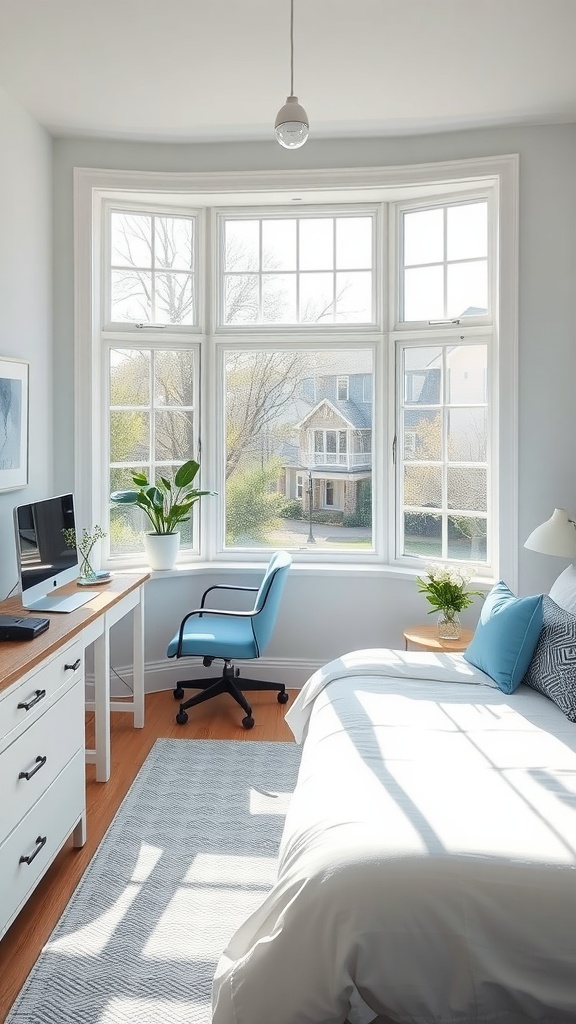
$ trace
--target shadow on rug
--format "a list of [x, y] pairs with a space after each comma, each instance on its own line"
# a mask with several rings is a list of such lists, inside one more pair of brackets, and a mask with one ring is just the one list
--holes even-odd
[[132, 1024], [209, 1024], [211, 1013], [211, 984], [219, 956], [237, 927], [260, 904], [275, 880], [276, 858], [289, 798], [295, 784], [302, 748], [290, 742], [218, 741], [159, 739], [150, 752], [8, 1016], [6, 1024]]

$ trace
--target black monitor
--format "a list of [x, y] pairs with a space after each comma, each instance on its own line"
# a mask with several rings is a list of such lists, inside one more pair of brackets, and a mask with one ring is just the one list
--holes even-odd
[[22, 603], [25, 608], [36, 611], [70, 612], [91, 600], [96, 592], [87, 591], [63, 595], [55, 594], [56, 589], [79, 577], [79, 564], [76, 543], [76, 529], [73, 494], [66, 494], [14, 507], [14, 520], [18, 568], [22, 594]]

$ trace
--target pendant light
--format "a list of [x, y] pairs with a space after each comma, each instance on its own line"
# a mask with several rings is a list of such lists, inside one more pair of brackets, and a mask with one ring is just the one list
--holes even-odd
[[298, 97], [294, 95], [293, 82], [294, 49], [293, 44], [293, 16], [294, 0], [290, 0], [290, 62], [291, 68], [290, 93], [284, 105], [278, 113], [275, 122], [275, 130], [276, 138], [280, 145], [288, 149], [294, 149], [302, 147], [308, 138], [309, 130], [308, 117], [304, 109], [298, 102]]

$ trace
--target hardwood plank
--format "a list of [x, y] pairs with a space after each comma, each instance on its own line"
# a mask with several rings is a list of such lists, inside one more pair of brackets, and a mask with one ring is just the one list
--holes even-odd
[[[132, 715], [119, 712], [111, 714], [112, 754], [112, 771], [109, 783], [97, 783], [94, 778], [95, 766], [87, 765], [87, 842], [82, 850], [74, 850], [70, 840], [60, 853], [32, 896], [0, 943], [0, 1021], [4, 1022], [9, 1010], [95, 852], [106, 830], [147, 755], [157, 738], [194, 739], [234, 739], [248, 742], [269, 741], [291, 741], [293, 737], [284, 720], [285, 705], [278, 704], [273, 693], [250, 692], [249, 699], [254, 711], [255, 727], [246, 731], [241, 725], [242, 711], [228, 695], [221, 695], [192, 709], [186, 726], [178, 726], [175, 721], [176, 704], [170, 691], [146, 695], [145, 727], [140, 730], [132, 729]], [[93, 714], [86, 714], [87, 747], [93, 746]], [[292, 702], [298, 691], [292, 690], [290, 696]]]

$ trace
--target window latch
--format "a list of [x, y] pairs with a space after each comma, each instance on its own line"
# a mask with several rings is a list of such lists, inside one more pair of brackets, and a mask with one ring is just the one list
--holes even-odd
[[166, 325], [164, 324], [153, 324], [137, 323], [133, 326], [138, 329], [149, 329], [154, 330], [165, 329]]
[[397, 441], [397, 437], [395, 434], [392, 444], [392, 459], [394, 466], [396, 463], [396, 457]]
[[438, 325], [438, 326], [451, 324], [454, 325], [460, 324], [460, 318], [455, 318], [451, 319], [428, 320], [429, 325], [433, 326]]

